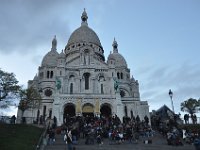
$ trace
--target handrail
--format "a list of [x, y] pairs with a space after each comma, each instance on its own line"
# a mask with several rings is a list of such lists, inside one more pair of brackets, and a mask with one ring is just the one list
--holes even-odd
[[47, 129], [49, 128], [49, 124], [45, 126], [45, 130], [44, 131], [40, 137], [39, 139], [36, 147], [35, 150], [44, 150], [45, 145], [43, 140], [44, 140], [45, 137], [46, 139]]

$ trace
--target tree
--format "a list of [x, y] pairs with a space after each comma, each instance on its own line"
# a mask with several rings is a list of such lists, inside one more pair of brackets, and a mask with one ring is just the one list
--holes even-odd
[[199, 110], [200, 112], [200, 99], [198, 100], [191, 98], [181, 103], [181, 111], [183, 111], [184, 113], [184, 111], [189, 113], [190, 115], [194, 115], [193, 114], [198, 112]]
[[12, 105], [14, 100], [16, 100], [17, 97], [20, 89], [21, 88], [18, 84], [18, 80], [15, 78], [15, 74], [13, 73], [9, 73], [4, 71], [0, 69], [0, 103], [1, 101], [0, 106], [2, 108], [6, 108], [11, 105]]
[[27, 89], [25, 89], [20, 91], [20, 102], [18, 107], [21, 111], [22, 109], [22, 118], [24, 114], [24, 111], [30, 108], [32, 109], [32, 116], [33, 114], [33, 109], [37, 108], [39, 109], [41, 102], [41, 96], [40, 94], [35, 88], [31, 87]]

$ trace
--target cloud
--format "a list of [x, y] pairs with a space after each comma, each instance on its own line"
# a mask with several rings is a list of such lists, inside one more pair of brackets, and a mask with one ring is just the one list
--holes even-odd
[[183, 63], [180, 65], [173, 66], [171, 67], [167, 66], [163, 66], [158, 68], [154, 68], [150, 69], [152, 70], [146, 78], [145, 87], [148, 88], [155, 87], [153, 88], [160, 87], [166, 87], [170, 88], [174, 87], [179, 88], [187, 86], [191, 86], [190, 87], [198, 85], [197, 81], [200, 81], [200, 76], [197, 75], [200, 73], [200, 70], [197, 64], [187, 64]]
[[141, 95], [141, 99], [148, 100], [151, 107], [155, 107], [152, 105], [156, 105], [160, 104], [160, 106], [167, 103], [171, 106], [171, 104], [168, 93], [169, 89], [173, 89], [172, 90], [174, 94], [173, 96], [175, 109], [179, 110], [180, 106], [180, 103], [190, 98], [190, 97], [198, 99], [200, 98], [199, 92], [200, 86], [200, 78], [199, 73], [200, 75], [200, 69], [197, 64], [191, 63], [193, 62], [189, 62], [187, 63], [183, 63], [180, 65], [175, 65], [171, 67], [165, 66], [160, 67], [156, 68], [151, 68], [151, 69], [150, 73], [145, 77], [147, 78], [143, 78], [142, 85], [140, 88]]
[[62, 0], [58, 2], [53, 0], [42, 0], [44, 1], [36, 0], [32, 1], [22, 0], [17, 0], [10, 2], [11, 1], [2, 0], [0, 6], [0, 31], [1, 35], [0, 40], [0, 53], [9, 54], [15, 51], [21, 53], [25, 54], [36, 51], [38, 47], [42, 47], [49, 41], [49, 37], [53, 37], [55, 34], [59, 37], [62, 38], [61, 43], [67, 40], [67, 34], [69, 37], [69, 29], [67, 19], [64, 19], [65, 15], [61, 14], [68, 14], [69, 9], [75, 2], [71, 0], [66, 1]]
[[17, 116], [17, 110], [15, 106], [12, 106], [6, 109], [1, 109], [0, 112], [0, 116], [10, 116], [14, 115]]

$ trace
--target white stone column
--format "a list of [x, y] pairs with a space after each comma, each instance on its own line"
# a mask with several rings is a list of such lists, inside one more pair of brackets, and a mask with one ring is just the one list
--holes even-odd
[[116, 110], [116, 114], [120, 119], [122, 122], [123, 120], [124, 113], [123, 108], [124, 110], [123, 105], [121, 101], [121, 97], [119, 92], [117, 90], [116, 95], [116, 105], [117, 105]]
[[54, 115], [57, 119], [57, 126], [60, 126], [62, 123], [61, 115], [59, 109], [60, 111], [60, 101], [58, 91], [56, 91], [56, 93], [54, 97], [54, 100], [52, 108], [52, 114], [54, 118]]
[[95, 78], [92, 78], [93, 87], [91, 88], [93, 89], [92, 93], [95, 93], [96, 86], [95, 85]]

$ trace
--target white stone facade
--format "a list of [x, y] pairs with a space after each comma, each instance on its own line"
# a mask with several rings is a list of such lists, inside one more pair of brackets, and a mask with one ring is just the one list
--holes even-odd
[[[82, 22], [81, 26], [72, 33], [64, 50], [59, 54], [57, 51], [57, 41], [55, 36], [52, 42], [52, 48], [44, 57], [41, 65], [38, 69], [38, 75], [36, 75], [34, 79], [28, 82], [28, 87], [33, 86], [41, 92], [42, 102], [40, 108], [27, 110], [24, 113], [24, 117], [31, 118], [27, 120], [27, 123], [32, 123], [31, 121], [35, 120], [38, 116], [42, 115], [44, 119], [55, 116], [58, 121], [58, 125], [62, 124], [65, 115], [85, 115], [89, 114], [100, 115], [117, 115], [121, 118], [127, 114], [127, 116], [131, 117], [131, 115], [137, 116], [138, 114], [142, 121], [145, 115], [149, 116], [149, 107], [147, 101], [140, 101], [139, 84], [137, 80], [130, 76], [130, 70], [127, 66], [126, 60], [124, 58], [118, 51], [118, 45], [116, 41], [113, 42], [113, 52], [108, 57], [107, 61], [105, 61], [104, 50], [96, 33], [92, 29], [88, 27], [87, 20], [87, 13], [84, 11], [81, 18]], [[22, 115], [20, 110], [18, 110], [18, 123]], [[114, 89], [115, 82], [117, 82], [118, 88]]]

